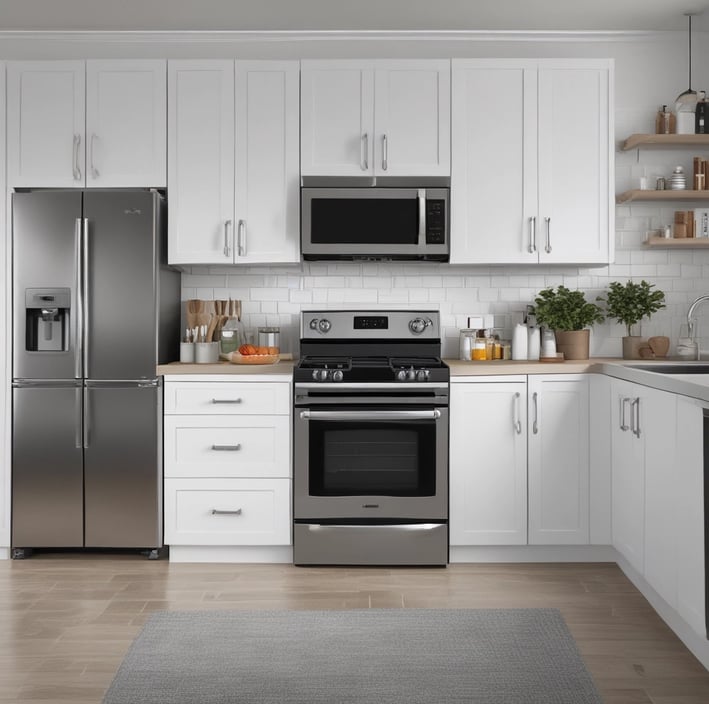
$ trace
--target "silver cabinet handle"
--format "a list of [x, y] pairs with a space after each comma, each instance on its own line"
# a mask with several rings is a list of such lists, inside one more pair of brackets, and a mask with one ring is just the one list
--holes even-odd
[[211, 515], [242, 515], [242, 508], [237, 508], [239, 509], [229, 510], [215, 509], [211, 509]]
[[238, 248], [237, 252], [238, 256], [246, 256], [246, 235], [247, 237], [246, 228], [246, 221], [242, 219], [238, 221], [238, 236], [237, 240], [238, 244]]
[[92, 178], [96, 179], [100, 176], [100, 172], [98, 170], [95, 166], [94, 159], [94, 145], [97, 138], [96, 134], [92, 133], [90, 140], [90, 166], [91, 170]]
[[533, 434], [538, 434], [538, 393], [534, 392], [532, 397], [534, 409]]
[[89, 288], [89, 222], [87, 218], [82, 219], [83, 231], [82, 280], [82, 307], [83, 311], [82, 337], [83, 372], [84, 376], [89, 376], [89, 336], [83, 333], [88, 327], [90, 323]]
[[519, 392], [515, 392], [515, 398], [514, 409], [513, 424], [515, 431], [518, 435], [522, 433], [522, 426], [520, 418], [520, 409], [521, 395]]
[[387, 136], [385, 133], [382, 137], [382, 170], [386, 171], [388, 167], [388, 147]]
[[426, 236], [426, 189], [418, 189], [417, 197], [418, 199], [418, 243], [420, 247], [426, 244], [425, 238]]
[[620, 398], [620, 423], [619, 427], [621, 431], [625, 432], [630, 428], [626, 423], [626, 418], [625, 413], [626, 403], [631, 399], [625, 398]]
[[531, 255], [537, 251], [536, 240], [536, 216], [529, 217], [529, 236], [530, 238], [528, 250]]
[[223, 252], [225, 257], [231, 258], [231, 248], [230, 243], [229, 230], [232, 224], [232, 220], [226, 220], [224, 223], [224, 247]]
[[364, 133], [361, 137], [361, 158], [360, 165], [362, 171], [368, 171], [368, 134]]
[[237, 451], [241, 450], [241, 444], [229, 445], [221, 445], [213, 444], [211, 449], [215, 451]]
[[242, 398], [230, 399], [222, 399], [212, 398], [211, 403], [214, 404], [238, 404], [242, 403]]
[[75, 223], [75, 286], [76, 308], [75, 335], [74, 346], [75, 378], [82, 378], [83, 349], [83, 326], [84, 324], [82, 276], [83, 268], [82, 264], [83, 248], [83, 222], [81, 218], [76, 218]]
[[[637, 397], [631, 401], [631, 423], [634, 425], [631, 429], [634, 435], [639, 438], [641, 433], [640, 426], [640, 399], [641, 398]], [[633, 408], [635, 409], [633, 414]]]
[[550, 225], [551, 217], [545, 217], [546, 231], [546, 241], [545, 250], [546, 254], [551, 253], [552, 249], [550, 241]]
[[79, 155], [81, 140], [81, 135], [75, 134], [73, 138], [73, 151], [74, 157], [73, 172], [73, 176], [74, 180], [78, 181], [82, 181], [82, 176], [79, 159]]
[[340, 420], [345, 421], [370, 420], [438, 420], [441, 416], [441, 412], [437, 409], [432, 410], [390, 411], [313, 411], [307, 410], [301, 411], [299, 415], [301, 420], [331, 420], [336, 421]]

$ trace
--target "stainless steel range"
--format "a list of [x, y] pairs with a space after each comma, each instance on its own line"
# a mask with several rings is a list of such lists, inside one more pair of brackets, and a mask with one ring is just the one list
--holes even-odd
[[303, 311], [301, 321], [301, 360], [294, 372], [294, 564], [411, 565], [446, 565], [448, 560], [448, 433], [449, 369], [441, 359], [440, 321], [438, 311]]

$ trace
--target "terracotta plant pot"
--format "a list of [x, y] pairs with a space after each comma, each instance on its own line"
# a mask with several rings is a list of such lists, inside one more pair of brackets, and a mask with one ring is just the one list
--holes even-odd
[[649, 351], [648, 342], [646, 338], [642, 336], [624, 336], [622, 339], [622, 355], [623, 359], [640, 359], [648, 356], [641, 354], [641, 350], [645, 348]]
[[590, 329], [584, 329], [580, 330], [568, 331], [555, 330], [557, 352], [564, 353], [564, 360], [585, 360], [589, 358], [590, 336]]

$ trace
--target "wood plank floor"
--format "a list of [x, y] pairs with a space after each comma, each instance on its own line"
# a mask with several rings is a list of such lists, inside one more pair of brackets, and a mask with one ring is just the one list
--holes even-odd
[[251, 609], [452, 608], [556, 607], [561, 610], [606, 704], [707, 704], [709, 700], [709, 674], [681, 643], [617, 567], [610, 564], [457, 564], [444, 568], [303, 568], [286, 565], [234, 565], [172, 564], [165, 560], [149, 561], [138, 555], [87, 556], [46, 554], [22, 561], [0, 561], [0, 701], [27, 704], [99, 704], [129, 646], [149, 614], [155, 610]]

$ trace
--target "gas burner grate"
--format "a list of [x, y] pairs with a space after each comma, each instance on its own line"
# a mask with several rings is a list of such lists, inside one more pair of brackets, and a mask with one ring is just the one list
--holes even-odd
[[329, 357], [307, 356], [302, 358], [298, 366], [304, 369], [321, 369], [325, 368], [332, 369], [350, 369], [352, 365], [352, 360], [348, 357]]
[[441, 367], [442, 365], [440, 358], [432, 357], [408, 357], [406, 358], [391, 358], [390, 362], [390, 366], [395, 369], [402, 368], [432, 368]]

